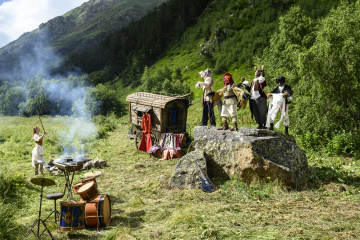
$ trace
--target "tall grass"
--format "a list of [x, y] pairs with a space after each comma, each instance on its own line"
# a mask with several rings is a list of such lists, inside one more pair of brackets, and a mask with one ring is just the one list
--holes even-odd
[[16, 194], [25, 184], [24, 178], [18, 175], [11, 175], [7, 174], [0, 170], [0, 239], [17, 239], [22, 229], [22, 227], [17, 223], [15, 218], [21, 201], [22, 195]]
[[[218, 189], [210, 195], [198, 189], [183, 189], [169, 188], [167, 183], [177, 163], [177, 159], [161, 161], [135, 149], [133, 140], [127, 139], [128, 126], [128, 116], [120, 118], [108, 118], [100, 117], [93, 119], [98, 129], [104, 129], [104, 137], [91, 138], [87, 144], [89, 150], [88, 155], [93, 159], [97, 157], [107, 160], [107, 167], [98, 170], [103, 174], [97, 178], [98, 188], [101, 194], [108, 194], [111, 200], [112, 214], [110, 226], [98, 230], [87, 227], [83, 230], [66, 232], [57, 230], [55, 224], [49, 224], [50, 231], [56, 239], [242, 239], [356, 239], [360, 232], [360, 217], [358, 216], [360, 195], [360, 164], [352, 158], [338, 158], [321, 157], [310, 154], [308, 158], [310, 171], [308, 184], [300, 191], [289, 189], [276, 182], [256, 182], [250, 185], [239, 179], [235, 178], [226, 181], [222, 179], [211, 179]], [[0, 142], [1, 154], [12, 155], [11, 161], [1, 155], [0, 162], [2, 172], [0, 182], [7, 182], [1, 185], [6, 201], [0, 203], [1, 211], [0, 228], [5, 239], [22, 238], [38, 215], [40, 187], [30, 183], [30, 179], [34, 177], [31, 161], [31, 151], [33, 144], [27, 133], [29, 128], [37, 124], [37, 118], [15, 118], [0, 118], [0, 135], [5, 140]], [[43, 121], [46, 128], [51, 132], [44, 141], [46, 160], [50, 159], [52, 152], [62, 141], [58, 135], [65, 127], [62, 118], [44, 117]], [[197, 98], [189, 110], [189, 120], [190, 130], [201, 122], [201, 102]], [[54, 192], [62, 192], [64, 188], [64, 176], [45, 173], [44, 177], [53, 179], [57, 185], [44, 188], [44, 195]], [[53, 208], [53, 201], [43, 199], [43, 215], [47, 215]], [[74, 184], [84, 177], [84, 171], [75, 173]], [[30, 148], [27, 155], [13, 154], [22, 148]], [[251, 124], [244, 127], [255, 127]], [[79, 201], [79, 195], [74, 196]], [[13, 124], [10, 128], [5, 126]]]
[[18, 209], [15, 205], [11, 204], [5, 204], [0, 202], [0, 239], [8, 240], [17, 239], [18, 239], [20, 234], [22, 230], [24, 230], [20, 225], [16, 223], [15, 219]]

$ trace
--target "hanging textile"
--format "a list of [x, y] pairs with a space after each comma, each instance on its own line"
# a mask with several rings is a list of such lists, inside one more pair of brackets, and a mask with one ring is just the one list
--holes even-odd
[[286, 102], [284, 96], [283, 98], [283, 93], [279, 93], [279, 94], [272, 93], [272, 95], [269, 100], [268, 116], [267, 117], [266, 127], [270, 127], [270, 123], [273, 122], [274, 122], [275, 119], [279, 109], [281, 109], [281, 116], [279, 121], [275, 124], [275, 128], [279, 128], [280, 124], [280, 123], [285, 115], [286, 107]]
[[149, 152], [149, 151], [152, 146], [151, 138], [150, 136], [152, 129], [151, 117], [148, 113], [144, 113], [143, 117], [142, 118], [141, 128], [143, 131], [142, 138], [139, 146], [139, 150]]
[[155, 154], [159, 151], [161, 151], [161, 160], [169, 159], [167, 160], [169, 160], [176, 157], [181, 159], [181, 149], [182, 143], [184, 139], [184, 134], [165, 133], [160, 145], [161, 146], [153, 146], [149, 149], [149, 153]]
[[176, 148], [177, 149], [181, 149], [182, 143], [184, 138], [184, 134], [175, 134]]
[[161, 160], [170, 160], [175, 156], [176, 152], [174, 149], [165, 149], [163, 152]]
[[166, 138], [164, 139], [162, 147], [165, 148], [175, 148], [176, 144], [175, 146], [175, 141], [174, 134], [170, 133], [165, 136]]

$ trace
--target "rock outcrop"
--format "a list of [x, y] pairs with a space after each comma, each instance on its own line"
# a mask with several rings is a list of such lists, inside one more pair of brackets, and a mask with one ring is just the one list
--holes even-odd
[[203, 127], [199, 126], [194, 128], [194, 134], [195, 148], [203, 150], [207, 159], [209, 175], [213, 176], [224, 175], [230, 177], [237, 176], [243, 179], [247, 182], [251, 182], [257, 179], [274, 180], [276, 179], [288, 185], [299, 186], [304, 184], [308, 167], [307, 159], [303, 150], [298, 147], [294, 137], [277, 132], [264, 129], [251, 129], [241, 128], [237, 131], [228, 131], [218, 130], [212, 127]]
[[201, 183], [200, 177], [201, 175], [200, 168], [203, 173], [205, 178], [206, 176], [207, 178], [206, 159], [203, 150], [198, 149], [189, 153], [184, 156], [178, 161], [173, 173], [169, 180], [169, 186], [174, 187], [183, 187], [190, 188], [195, 186], [199, 186]]
[[[207, 171], [210, 177], [222, 177], [227, 178], [234, 177], [238, 177], [249, 183], [258, 179], [268, 181], [276, 180], [290, 186], [296, 187], [300, 187], [305, 184], [308, 167], [307, 159], [303, 150], [298, 147], [294, 137], [277, 132], [264, 129], [251, 129], [241, 128], [237, 131], [219, 130], [213, 127], [205, 126], [198, 126], [194, 128], [194, 139], [196, 152], [199, 153], [203, 152], [206, 159]], [[180, 179], [191, 179], [191, 176], [187, 176], [192, 170], [186, 169], [188, 162], [197, 161], [197, 157], [194, 158], [192, 152], [180, 159], [169, 182], [170, 186], [180, 186], [182, 184], [187, 186], [191, 185], [191, 181], [185, 181]], [[179, 168], [181, 173], [179, 174]]]

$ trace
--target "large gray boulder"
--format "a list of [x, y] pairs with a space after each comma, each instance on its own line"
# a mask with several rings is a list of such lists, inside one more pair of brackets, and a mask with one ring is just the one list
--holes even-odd
[[[184, 156], [178, 161], [173, 173], [169, 180], [169, 186], [174, 187], [181, 187], [190, 188], [198, 186], [201, 184], [200, 176], [201, 176], [206, 179], [207, 175], [206, 158], [205, 159], [204, 151], [200, 149], [195, 150], [189, 153]], [[201, 171], [205, 175], [202, 176]]]
[[207, 164], [207, 170], [210, 177], [238, 177], [249, 183], [257, 179], [264, 180], [278, 180], [282, 183], [296, 187], [300, 187], [305, 184], [308, 167], [307, 159], [303, 150], [298, 147], [294, 137], [277, 132], [264, 129], [253, 129], [241, 128], [237, 131], [219, 130], [213, 127], [205, 126], [196, 126], [194, 130], [195, 149], [204, 151]]

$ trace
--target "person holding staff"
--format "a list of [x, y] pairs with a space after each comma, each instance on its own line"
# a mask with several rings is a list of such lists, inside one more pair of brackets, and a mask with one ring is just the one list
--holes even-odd
[[34, 149], [32, 151], [32, 164], [35, 170], [35, 175], [38, 175], [39, 167], [40, 169], [40, 173], [43, 174], [43, 168], [46, 163], [47, 165], [46, 161], [43, 156], [45, 150], [43, 146], [43, 140], [46, 135], [46, 131], [44, 129], [44, 134], [42, 135], [40, 135], [40, 127], [36, 126], [34, 127], [33, 128], [33, 135], [32, 139], [36, 142]]

